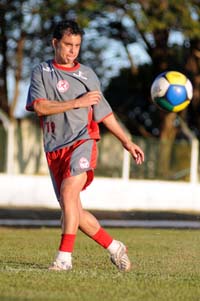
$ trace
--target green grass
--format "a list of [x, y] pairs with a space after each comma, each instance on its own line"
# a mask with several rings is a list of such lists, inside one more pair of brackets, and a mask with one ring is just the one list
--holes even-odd
[[200, 300], [200, 230], [176, 230], [142, 229], [109, 229], [110, 233], [116, 238], [124, 241], [129, 246], [129, 255], [133, 262], [133, 270], [128, 273], [120, 273], [110, 262], [107, 252], [81, 233], [77, 237], [73, 263], [73, 270], [69, 272], [58, 272], [48, 271], [47, 267], [54, 257], [60, 238], [60, 231], [56, 229], [24, 229], [0, 228], [0, 301], [21, 301], [26, 300], [33, 301], [97, 301], [135, 301], [174, 301], [178, 300], [187, 301]]

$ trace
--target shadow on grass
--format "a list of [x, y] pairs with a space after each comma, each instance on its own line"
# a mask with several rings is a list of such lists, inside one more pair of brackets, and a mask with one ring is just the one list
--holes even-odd
[[1, 261], [0, 259], [0, 270], [3, 271], [26, 271], [47, 270], [47, 266], [38, 263], [34, 263], [20, 262], [21, 263], [14, 261]]

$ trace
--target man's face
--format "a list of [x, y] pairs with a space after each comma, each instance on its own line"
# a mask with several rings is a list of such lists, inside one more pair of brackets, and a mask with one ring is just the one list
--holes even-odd
[[55, 59], [56, 63], [63, 65], [65, 65], [65, 67], [72, 67], [74, 63], [74, 62], [78, 56], [80, 50], [81, 42], [81, 36], [67, 33], [65, 33], [62, 38], [61, 40], [53, 39], [52, 42], [53, 46], [55, 50]]

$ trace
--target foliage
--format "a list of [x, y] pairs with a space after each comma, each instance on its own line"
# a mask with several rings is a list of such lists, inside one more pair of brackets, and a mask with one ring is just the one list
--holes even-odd
[[[100, 39], [108, 38], [108, 46], [114, 40], [123, 46], [127, 54], [126, 60], [129, 62], [129, 67], [123, 68], [118, 76], [112, 78], [106, 89], [106, 94], [116, 112], [125, 123], [128, 129], [133, 133], [138, 133], [143, 136], [158, 135], [163, 139], [174, 139], [178, 132], [176, 125], [180, 126], [177, 120], [175, 113], [170, 127], [167, 127], [168, 121], [171, 117], [163, 112], [156, 112], [149, 100], [151, 83], [157, 74], [163, 71], [170, 70], [177, 70], [182, 72], [189, 76], [192, 81], [194, 88], [194, 96], [191, 104], [189, 110], [180, 113], [179, 115], [186, 120], [198, 137], [200, 136], [200, 123], [199, 119], [200, 105], [200, 81], [199, 77], [200, 69], [200, 29], [199, 24], [200, 12], [198, 1], [171, 1], [163, 0], [159, 6], [156, 1], [144, 1], [104, 1], [104, 10], [99, 12], [91, 24], [93, 29], [100, 33]], [[137, 61], [137, 56], [133, 57], [130, 51], [130, 46], [138, 43], [149, 56], [151, 63], [147, 66], [140, 67]], [[134, 119], [138, 111], [138, 116], [141, 121]], [[151, 125], [149, 130], [149, 116]], [[118, 60], [116, 57], [116, 64]]]
[[198, 300], [200, 292], [199, 283], [200, 279], [199, 248], [200, 239], [199, 230], [194, 231], [186, 230], [134, 229], [109, 229], [110, 234], [128, 244], [129, 255], [133, 262], [133, 270], [128, 273], [120, 273], [109, 261], [108, 254], [96, 244], [87, 237], [80, 233], [77, 238], [73, 264], [75, 268], [69, 272], [50, 272], [46, 269], [53, 258], [61, 232], [56, 229], [12, 229], [0, 228], [1, 238], [0, 252], [1, 262], [1, 271], [0, 280], [1, 284], [0, 297], [1, 301], [12, 300], [27, 300], [32, 301], [39, 300], [48, 301], [52, 300], [57, 301], [67, 300], [72, 301], [93, 301], [103, 299], [117, 301], [121, 300], [130, 301], [153, 301], [157, 300], [190, 301]]

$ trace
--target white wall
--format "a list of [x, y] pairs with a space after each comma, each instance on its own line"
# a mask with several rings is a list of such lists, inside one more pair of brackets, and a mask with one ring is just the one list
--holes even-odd
[[[152, 181], [148, 180], [128, 180], [108, 178], [96, 178], [92, 184], [82, 193], [82, 200], [84, 207], [88, 209], [111, 210], [170, 210], [193, 211], [200, 212], [200, 185], [198, 184], [179, 182]], [[49, 176], [8, 175], [0, 174], [0, 206], [14, 206], [58, 208], [59, 207], [52, 188], [51, 181]]]

